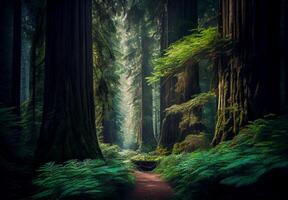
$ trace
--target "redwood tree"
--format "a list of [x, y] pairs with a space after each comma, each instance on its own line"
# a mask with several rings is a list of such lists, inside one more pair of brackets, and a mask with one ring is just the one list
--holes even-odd
[[[189, 126], [187, 130], [183, 131], [179, 129], [179, 125], [181, 118], [180, 114], [165, 116], [165, 109], [175, 104], [179, 104], [190, 100], [192, 96], [200, 92], [199, 79], [199, 69], [198, 65], [188, 63], [182, 74], [183, 79], [181, 80], [174, 76], [165, 78], [161, 80], [161, 95], [160, 100], [161, 124], [161, 131], [159, 145], [169, 148], [172, 148], [175, 143], [184, 139], [188, 132], [192, 133], [193, 131]], [[162, 26], [161, 50], [167, 49], [168, 45], [178, 40], [184, 36], [192, 34], [191, 30], [197, 28], [198, 24], [197, 0], [182, 0], [178, 1], [168, 0], [165, 5], [165, 7], [161, 22]]]
[[78, 159], [82, 160], [88, 158], [94, 159], [102, 157], [97, 139], [95, 125], [95, 118], [93, 94], [92, 51], [92, 29], [91, 0], [47, 0], [47, 7], [46, 47], [45, 74], [45, 83], [44, 102], [43, 119], [42, 126], [35, 157], [36, 163], [40, 164], [50, 161], [62, 162], [71, 159]]
[[15, 114], [20, 115], [20, 84], [21, 62], [21, 0], [2, 0], [0, 6], [0, 43], [1, 41], [0, 50], [0, 102], [5, 104], [7, 106], [14, 107]]
[[[246, 124], [247, 122], [271, 113], [280, 113], [281, 110], [287, 109], [287, 93], [282, 91], [287, 91], [287, 63], [282, 52], [287, 47], [287, 40], [283, 33], [287, 33], [287, 15], [283, 9], [287, 7], [287, 2], [280, 0], [271, 1], [269, 0], [220, 0], [220, 9], [219, 30], [223, 38], [230, 38], [236, 45], [231, 54], [222, 55], [217, 62], [218, 70], [218, 119], [216, 129], [216, 133], [213, 142], [214, 146], [224, 140], [230, 139], [234, 137], [242, 126]], [[282, 65], [278, 62], [282, 60]], [[282, 75], [279, 74], [282, 69]]]

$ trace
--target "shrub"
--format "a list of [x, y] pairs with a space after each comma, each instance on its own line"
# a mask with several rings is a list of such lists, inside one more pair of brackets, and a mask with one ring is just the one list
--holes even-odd
[[161, 146], [157, 146], [157, 147], [154, 153], [156, 154], [154, 155], [165, 156], [170, 154], [170, 153], [168, 149]]
[[146, 153], [144, 153], [136, 155], [131, 158], [132, 161], [149, 161], [156, 162], [161, 161], [159, 160], [163, 157], [162, 156], [152, 155], [150, 155]]
[[129, 150], [121, 150], [123, 151], [119, 152], [120, 156], [121, 156], [122, 160], [129, 160], [133, 157], [138, 155], [139, 153], [137, 151]]
[[173, 148], [173, 151], [171, 151], [175, 154], [185, 153], [192, 152], [199, 149], [207, 149], [209, 146], [209, 141], [207, 137], [206, 137], [204, 133], [200, 133], [199, 135], [188, 135], [185, 139], [185, 140], [179, 143], [176, 143]]
[[49, 200], [70, 199], [68, 200], [77, 199], [83, 199], [87, 200], [92, 199], [109, 199], [117, 197], [122, 192], [133, 187], [134, 179], [130, 173], [128, 165], [118, 162], [112, 162], [106, 163], [101, 160], [86, 160], [82, 162], [74, 160], [70, 160], [62, 165], [53, 163], [47, 163], [38, 170], [39, 175], [32, 183], [38, 188], [37, 193], [32, 196], [32, 199], [45, 199]]
[[111, 144], [100, 143], [100, 147], [104, 158], [107, 160], [121, 159], [120, 158], [120, 154], [119, 154], [121, 150], [121, 148], [117, 145], [109, 145]]

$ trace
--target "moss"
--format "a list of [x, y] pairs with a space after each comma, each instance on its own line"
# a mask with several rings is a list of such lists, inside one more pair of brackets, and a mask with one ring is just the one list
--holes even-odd
[[131, 160], [135, 162], [136, 161], [144, 161], [157, 162], [161, 160], [162, 156], [155, 155], [143, 154], [139, 154], [137, 155], [132, 157]]
[[166, 148], [162, 146], [157, 146], [156, 151], [155, 149], [155, 154], [161, 156], [165, 156], [170, 154], [170, 151]]
[[209, 102], [211, 99], [215, 98], [215, 93], [213, 92], [208, 92], [206, 93], [201, 93], [195, 96], [190, 100], [184, 103], [177, 105], [173, 105], [165, 110], [167, 114], [167, 115], [172, 114], [183, 113], [190, 112], [191, 110], [200, 106], [202, 106]]
[[203, 133], [198, 134], [200, 135], [188, 135], [185, 139], [185, 140], [179, 143], [176, 143], [173, 148], [173, 151], [171, 151], [175, 154], [186, 153], [192, 152], [196, 150], [203, 149], [201, 150], [209, 148], [209, 141], [205, 134]]
[[167, 115], [171, 115], [182, 114], [182, 118], [180, 124], [179, 122], [179, 127], [182, 131], [186, 129], [186, 127], [190, 127], [194, 126], [194, 129], [202, 129], [202, 127], [205, 127], [203, 122], [201, 120], [198, 115], [194, 114], [193, 109], [197, 114], [197, 108], [199, 111], [199, 108], [212, 101], [215, 97], [215, 93], [211, 91], [210, 92], [202, 93], [196, 95], [190, 100], [186, 102], [181, 104], [173, 105], [165, 110], [166, 114]]

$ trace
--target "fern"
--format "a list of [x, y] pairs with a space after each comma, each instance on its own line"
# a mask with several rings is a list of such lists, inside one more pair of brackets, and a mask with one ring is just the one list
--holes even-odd
[[33, 183], [38, 189], [37, 193], [32, 196], [32, 199], [47, 199], [51, 200], [55, 199], [72, 199], [80, 197], [86, 199], [107, 199], [112, 197], [116, 197], [119, 192], [131, 188], [134, 183], [134, 179], [129, 170], [129, 166], [120, 162], [112, 162], [106, 163], [102, 160], [86, 160], [82, 162], [71, 160], [62, 165], [53, 163], [48, 163], [41, 167], [38, 171], [39, 174], [37, 178], [33, 180]]
[[211, 28], [195, 30], [193, 34], [185, 37], [168, 47], [163, 57], [157, 58], [154, 61], [154, 70], [153, 75], [147, 78], [150, 84], [157, 82], [163, 77], [168, 77], [173, 75], [180, 71], [181, 68], [185, 66], [188, 61], [197, 62], [201, 59], [206, 58], [212, 58], [218, 52], [221, 46], [222, 51], [226, 49], [226, 47], [229, 43], [229, 41], [224, 39], [220, 39], [217, 28], [215, 27], [209, 27]]

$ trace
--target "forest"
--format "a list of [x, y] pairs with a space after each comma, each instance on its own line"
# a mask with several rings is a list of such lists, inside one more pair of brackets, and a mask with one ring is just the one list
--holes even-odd
[[0, 0], [0, 199], [7, 200], [244, 200], [279, 200], [287, 198], [288, 163], [288, 0], [43, 0]]

